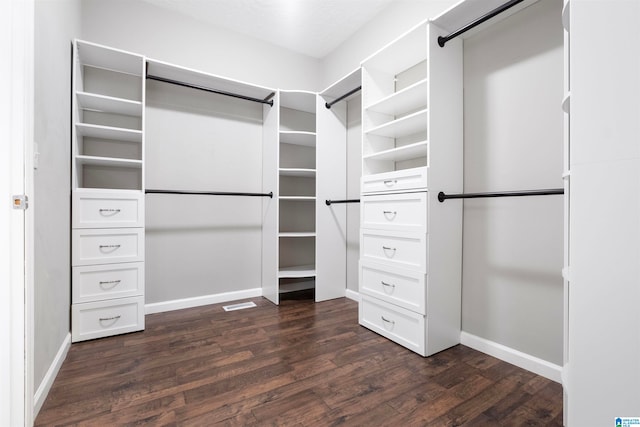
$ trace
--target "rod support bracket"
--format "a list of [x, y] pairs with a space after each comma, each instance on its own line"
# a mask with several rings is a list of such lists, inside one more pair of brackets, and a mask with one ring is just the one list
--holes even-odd
[[443, 203], [446, 199], [446, 196], [444, 192], [439, 192], [437, 196], [439, 202]]

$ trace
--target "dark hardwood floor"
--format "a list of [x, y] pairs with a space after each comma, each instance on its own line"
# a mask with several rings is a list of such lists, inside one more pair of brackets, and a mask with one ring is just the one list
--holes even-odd
[[415, 354], [358, 325], [356, 303], [347, 299], [315, 303], [306, 295], [299, 295], [276, 306], [261, 298], [254, 299], [256, 308], [224, 312], [221, 304], [146, 316], [146, 330], [142, 332], [73, 344], [35, 423], [40, 426], [63, 425], [159, 425], [208, 426], [217, 424], [250, 426], [275, 425], [315, 426], [323, 425], [384, 426], [562, 426], [562, 389], [559, 384], [461, 345], [427, 358]]

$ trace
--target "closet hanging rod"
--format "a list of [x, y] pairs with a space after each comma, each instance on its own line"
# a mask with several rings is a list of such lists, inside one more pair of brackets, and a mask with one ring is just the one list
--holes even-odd
[[325, 105], [326, 108], [329, 109], [336, 103], [339, 102], [344, 99], [361, 90], [362, 86], [358, 86], [358, 87], [354, 89], [334, 100], [330, 102], [326, 102]]
[[258, 193], [236, 192], [220, 192], [198, 191], [167, 190], [157, 189], [146, 189], [144, 194], [169, 194], [192, 195], [199, 195], [234, 196], [239, 196], [262, 197], [268, 197], [273, 198], [273, 192], [267, 193]]
[[329, 206], [333, 204], [353, 203], [359, 203], [360, 201], [360, 199], [347, 199], [345, 200], [325, 200], [326, 205]]
[[520, 3], [525, 0], [511, 0], [494, 9], [477, 19], [471, 22], [465, 26], [450, 34], [446, 36], [439, 36], [437, 40], [439, 46], [443, 48], [449, 40], [453, 39], [477, 26], [501, 13]]
[[438, 199], [441, 203], [448, 199], [457, 199], [478, 198], [501, 197], [528, 196], [555, 195], [559, 195], [564, 194], [564, 189], [560, 188], [555, 189], [534, 190], [518, 191], [493, 192], [481, 193], [474, 193], [452, 194], [446, 194], [443, 192], [438, 192]]
[[266, 99], [261, 99], [247, 96], [224, 91], [217, 90], [203, 86], [187, 83], [175, 80], [162, 77], [156, 76], [150, 74], [146, 74], [146, 78], [148, 79], [181, 86], [204, 91], [216, 94], [228, 96], [246, 100], [259, 103], [266, 104], [273, 106], [274, 102], [271, 98], [276, 95], [274, 91], [265, 98]]

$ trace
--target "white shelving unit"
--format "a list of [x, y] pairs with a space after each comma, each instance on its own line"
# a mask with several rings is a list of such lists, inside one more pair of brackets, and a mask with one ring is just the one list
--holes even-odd
[[145, 60], [142, 56], [83, 41], [77, 39], [74, 43], [72, 141], [72, 342], [80, 341], [144, 329], [144, 103], [145, 97], [144, 70]]
[[363, 112], [360, 277], [360, 324], [424, 356], [430, 355], [459, 343], [460, 327], [462, 203], [458, 201], [442, 204], [436, 199], [439, 191], [456, 193], [462, 190], [462, 44], [460, 40], [453, 40], [443, 49], [437, 45], [437, 36], [446, 33], [434, 23], [426, 22], [417, 26], [373, 55], [362, 63], [363, 83]]

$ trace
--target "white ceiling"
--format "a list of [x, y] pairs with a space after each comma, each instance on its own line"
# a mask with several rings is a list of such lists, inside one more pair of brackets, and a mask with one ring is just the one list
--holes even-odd
[[149, 3], [196, 18], [207, 23], [260, 39], [296, 52], [318, 58], [322, 58], [338, 46], [395, 0], [144, 0]]

